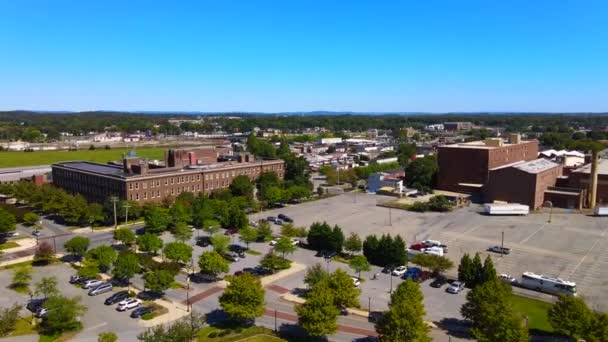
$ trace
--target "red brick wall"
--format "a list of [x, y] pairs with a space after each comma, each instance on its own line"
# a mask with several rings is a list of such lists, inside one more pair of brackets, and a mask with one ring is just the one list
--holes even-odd
[[487, 181], [488, 169], [488, 149], [458, 148], [452, 148], [445, 146], [438, 148], [438, 182], [437, 187], [444, 190], [457, 191], [461, 190], [457, 183], [476, 183], [483, 184]]

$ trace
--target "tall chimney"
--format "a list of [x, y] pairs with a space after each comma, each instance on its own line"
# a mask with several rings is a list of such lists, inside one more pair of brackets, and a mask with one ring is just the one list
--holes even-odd
[[595, 150], [593, 150], [592, 153], [590, 180], [589, 203], [590, 208], [595, 208], [596, 204], [597, 192], [598, 170], [598, 152]]

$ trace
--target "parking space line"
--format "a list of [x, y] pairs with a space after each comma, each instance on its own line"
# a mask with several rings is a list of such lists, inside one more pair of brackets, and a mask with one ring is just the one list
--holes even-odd
[[599, 239], [596, 240], [592, 246], [574, 268], [570, 273], [567, 278], [568, 280], [571, 277], [590, 254], [593, 250], [603, 239], [605, 235], [608, 230], [608, 228], [604, 228], [604, 230]]
[[519, 244], [524, 244], [526, 242], [535, 235], [542, 230], [545, 226], [545, 224], [542, 224], [540, 228], [535, 231], [527, 237], [520, 241]]

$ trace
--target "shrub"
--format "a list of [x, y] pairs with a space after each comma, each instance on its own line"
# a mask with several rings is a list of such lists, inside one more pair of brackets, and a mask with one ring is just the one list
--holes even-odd
[[149, 320], [153, 318], [154, 318], [154, 314], [150, 312], [144, 314], [140, 317], [144, 320]]
[[218, 333], [217, 331], [214, 331], [210, 332], [207, 336], [207, 337], [212, 338], [213, 338], [217, 337]]

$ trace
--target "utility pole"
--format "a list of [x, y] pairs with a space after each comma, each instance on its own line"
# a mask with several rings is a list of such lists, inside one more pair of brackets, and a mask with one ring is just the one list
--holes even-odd
[[128, 223], [128, 208], [132, 207], [128, 204], [126, 202], [123, 206], [124, 209], [125, 207], [125, 225], [129, 224]]
[[392, 211], [390, 207], [389, 208], [389, 225], [392, 226]]
[[112, 196], [110, 199], [110, 200], [113, 204], [114, 216], [114, 228], [117, 229], [117, 220], [116, 205], [117, 201], [118, 203], [118, 198], [116, 196]]

